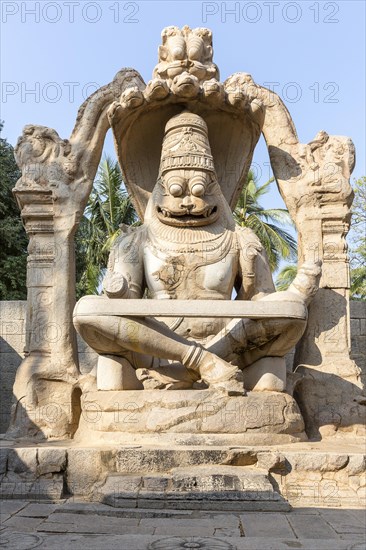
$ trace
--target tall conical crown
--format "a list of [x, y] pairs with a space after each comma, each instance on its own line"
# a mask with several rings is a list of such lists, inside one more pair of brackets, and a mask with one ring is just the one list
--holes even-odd
[[160, 175], [169, 170], [179, 168], [197, 168], [215, 172], [214, 164], [209, 141], [207, 124], [200, 116], [188, 111], [185, 111], [169, 119], [165, 127], [165, 131], [162, 149], [160, 168]]

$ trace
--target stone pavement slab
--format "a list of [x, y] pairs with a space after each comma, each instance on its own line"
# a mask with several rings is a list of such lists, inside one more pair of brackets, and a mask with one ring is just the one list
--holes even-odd
[[240, 514], [240, 517], [243, 528], [245, 537], [261, 537], [284, 538], [295, 539], [296, 537], [287, 520], [285, 514], [267, 513], [250, 513]]
[[10, 550], [30, 550], [34, 548], [53, 550], [63, 548], [101, 550], [180, 550], [186, 548], [197, 548], [203, 550], [288, 550], [293, 548], [308, 550], [366, 550], [366, 544], [364, 536], [365, 524], [363, 510], [308, 508], [296, 508], [289, 512], [223, 512], [196, 510], [179, 511], [154, 509], [117, 509], [98, 503], [70, 501], [55, 503], [38, 503], [23, 501], [0, 501], [0, 506], [4, 510], [0, 546]]
[[139, 527], [139, 519], [135, 518], [121, 518], [101, 516], [95, 514], [85, 515], [79, 515], [64, 513], [58, 513], [49, 515], [47, 520], [42, 523], [37, 530], [41, 532], [65, 532], [74, 533], [115, 534], [133, 533], [144, 534], [154, 534], [154, 527]]
[[314, 538], [326, 539], [329, 540], [338, 538], [337, 534], [325, 520], [321, 515], [315, 518], [313, 515], [305, 514], [289, 514], [287, 518], [291, 526], [297, 537], [301, 539]]
[[0, 500], [0, 514], [5, 516], [6, 515], [10, 516], [18, 512], [23, 508], [27, 506], [28, 502], [23, 500]]
[[63, 513], [86, 514], [94, 513], [100, 515], [106, 515], [112, 517], [137, 517], [141, 518], [146, 517], [184, 517], [192, 515], [192, 510], [174, 510], [170, 509], [142, 508], [115, 508], [105, 504], [76, 501], [72, 501], [70, 500], [64, 504], [62, 508], [57, 508], [54, 513]]
[[225, 522], [225, 518], [219, 517], [193, 519], [193, 518], [171, 520], [166, 518], [163, 519], [159, 518], [142, 519], [139, 525], [152, 529], [154, 535], [168, 535], [185, 536], [188, 534], [192, 536], [207, 536], [220, 535], [220, 530], [223, 530], [229, 527], [228, 532], [225, 536], [234, 536], [239, 537], [241, 536], [240, 525], [239, 517], [229, 516], [227, 522]]
[[38, 517], [42, 518], [46, 518], [57, 509], [61, 508], [59, 504], [37, 503], [30, 503], [25, 507], [18, 512], [17, 515], [20, 516], [35, 518]]
[[349, 509], [351, 510], [347, 510], [347, 514], [348, 514], [355, 519], [362, 525], [365, 526], [366, 524], [366, 509]]
[[135, 535], [105, 535], [55, 534], [31, 534], [5, 531], [0, 534], [0, 545], [9, 550], [30, 550], [35, 547], [39, 550], [59, 550], [65, 548], [72, 548], [72, 550], [160, 550], [180, 550], [186, 548], [196, 548], [202, 550], [285, 550], [293, 549], [308, 550], [364, 550], [364, 544], [358, 541], [340, 540], [327, 541], [320, 539], [308, 539], [304, 541], [296, 541], [284, 538], [272, 540], [261, 537], [239, 538], [192, 537], [188, 536], [184, 537]]
[[9, 528], [14, 531], [19, 530], [25, 532], [32, 532], [36, 531], [37, 527], [44, 521], [44, 518], [37, 518], [23, 517], [16, 515], [9, 518], [2, 523], [2, 527]]
[[353, 514], [347, 510], [339, 510], [335, 511], [327, 509], [323, 509], [321, 513], [323, 518], [329, 523], [338, 534], [365, 534], [366, 519], [364, 515], [363, 522], [361, 517], [358, 518]]

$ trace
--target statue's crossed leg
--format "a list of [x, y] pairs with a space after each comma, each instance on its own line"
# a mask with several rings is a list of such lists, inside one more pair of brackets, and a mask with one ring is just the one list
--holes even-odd
[[220, 333], [208, 342], [205, 346], [201, 343], [186, 339], [168, 328], [164, 323], [152, 318], [132, 318], [112, 315], [103, 316], [81, 315], [74, 319], [76, 328], [86, 342], [98, 353], [126, 357], [134, 368], [141, 368], [141, 363], [137, 358], [150, 356], [184, 365], [193, 381], [201, 379], [211, 388], [222, 389], [230, 395], [244, 394], [242, 369], [262, 357], [275, 356], [282, 356], [290, 350], [300, 337], [305, 327], [305, 322], [300, 320], [272, 319], [257, 321], [249, 319], [232, 319]]

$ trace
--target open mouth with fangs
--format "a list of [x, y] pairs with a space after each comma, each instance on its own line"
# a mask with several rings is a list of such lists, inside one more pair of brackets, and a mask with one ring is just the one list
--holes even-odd
[[168, 225], [177, 226], [197, 226], [208, 225], [216, 221], [219, 214], [217, 206], [211, 206], [196, 212], [194, 210], [183, 209], [180, 211], [174, 211], [158, 206], [156, 212], [160, 221]]

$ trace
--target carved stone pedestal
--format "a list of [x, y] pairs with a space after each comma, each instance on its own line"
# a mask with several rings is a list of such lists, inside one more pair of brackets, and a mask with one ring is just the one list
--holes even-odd
[[271, 444], [292, 442], [306, 440], [303, 420], [295, 400], [287, 394], [275, 392], [251, 392], [246, 396], [229, 397], [222, 393], [209, 390], [178, 390], [172, 391], [148, 390], [134, 391], [93, 391], [83, 394], [81, 419], [76, 437], [77, 441], [93, 440], [98, 442], [135, 443], [149, 443], [189, 445], [239, 445], [261, 443]]
[[128, 440], [131, 434], [125, 434], [124, 443], [97, 445], [90, 439], [83, 444], [68, 440], [41, 444], [0, 442], [0, 456], [3, 466], [0, 490], [1, 499], [54, 500], [74, 497], [89, 501], [97, 502], [134, 510], [149, 509], [259, 510], [276, 511], [287, 509], [289, 504], [295, 506], [339, 508], [360, 508], [365, 505], [365, 469], [364, 446], [351, 439], [341, 438], [315, 443], [292, 443], [288, 445], [205, 446], [189, 445], [150, 445], [130, 444]]

